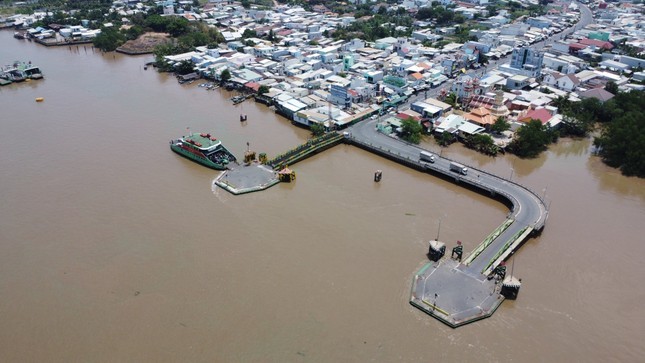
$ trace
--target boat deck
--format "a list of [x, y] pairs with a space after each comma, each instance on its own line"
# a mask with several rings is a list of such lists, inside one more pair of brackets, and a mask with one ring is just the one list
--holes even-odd
[[257, 163], [252, 163], [249, 165], [243, 165], [229, 164], [230, 169], [222, 173], [215, 179], [214, 184], [236, 195], [248, 193], [267, 189], [279, 182], [278, 177], [276, 172], [268, 166]]

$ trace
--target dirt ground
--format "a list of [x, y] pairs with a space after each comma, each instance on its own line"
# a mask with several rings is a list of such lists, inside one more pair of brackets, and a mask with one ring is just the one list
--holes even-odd
[[166, 33], [157, 33], [150, 32], [142, 34], [138, 39], [128, 41], [116, 50], [123, 53], [132, 54], [141, 54], [152, 53], [155, 46], [163, 43], [169, 40], [169, 35]]

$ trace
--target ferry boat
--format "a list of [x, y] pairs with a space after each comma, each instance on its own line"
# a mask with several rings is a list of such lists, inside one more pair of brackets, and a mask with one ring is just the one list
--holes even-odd
[[2, 78], [8, 81], [15, 82], [21, 82], [28, 78], [26, 74], [20, 69], [12, 67], [7, 67], [1, 70], [0, 78]]
[[30, 62], [26, 63], [17, 61], [10, 65], [3, 67], [0, 71], [0, 78], [13, 82], [21, 82], [27, 79], [42, 79], [43, 77], [41, 70]]
[[23, 70], [26, 75], [31, 79], [42, 79], [43, 75], [39, 67], [35, 66], [30, 63]]
[[171, 150], [183, 156], [207, 167], [218, 170], [223, 170], [227, 169], [229, 164], [236, 162], [236, 158], [230, 151], [226, 149], [220, 141], [208, 133], [194, 133], [190, 135], [175, 140], [171, 140], [170, 145]]

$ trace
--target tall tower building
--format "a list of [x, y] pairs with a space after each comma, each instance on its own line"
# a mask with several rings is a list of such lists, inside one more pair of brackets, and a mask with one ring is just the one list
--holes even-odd
[[515, 48], [512, 53], [510, 67], [520, 71], [517, 73], [530, 77], [537, 77], [541, 74], [541, 70], [543, 61], [544, 53], [541, 51], [534, 50], [529, 48], [522, 47], [520, 48]]

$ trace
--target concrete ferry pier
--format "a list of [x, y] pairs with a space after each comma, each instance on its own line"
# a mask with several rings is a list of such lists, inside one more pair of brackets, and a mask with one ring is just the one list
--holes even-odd
[[248, 165], [237, 165], [223, 172], [215, 178], [214, 185], [218, 186], [236, 195], [248, 193], [267, 189], [279, 182], [277, 173], [269, 166], [254, 162]]
[[343, 135], [335, 133], [328, 133], [328, 134], [309, 140], [305, 144], [299, 145], [292, 149], [269, 160], [266, 159], [266, 154], [261, 153], [258, 161], [255, 160], [255, 152], [248, 150], [245, 155], [245, 165], [231, 165], [228, 170], [222, 173], [214, 180], [214, 184], [236, 195], [265, 190], [282, 181], [290, 182], [295, 179], [295, 172], [289, 170], [287, 175], [282, 174], [286, 170], [288, 165], [292, 165], [317, 153], [339, 144], [344, 141]]
[[446, 259], [445, 261], [428, 263], [416, 274], [413, 280], [410, 304], [454, 328], [492, 315], [505, 298], [500, 294], [501, 284], [494, 279], [488, 280], [483, 274], [475, 275], [471, 274], [458, 260]]
[[508, 217], [462, 260], [462, 246], [453, 247], [453, 254], [457, 254], [456, 259], [444, 257], [445, 247], [442, 243], [431, 244], [429, 254], [432, 261], [416, 273], [412, 283], [410, 304], [453, 328], [491, 316], [505, 298], [515, 299], [522, 283], [511, 276], [506, 277], [504, 263], [530, 236], [542, 231], [548, 216], [548, 210], [542, 198], [524, 186], [478, 169], [463, 165], [378, 132], [375, 121], [366, 121], [352, 126], [345, 134], [346, 142], [420, 171], [425, 172], [501, 201], [511, 208]]

